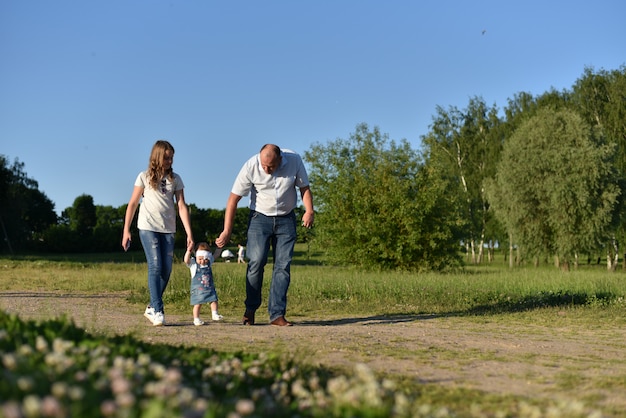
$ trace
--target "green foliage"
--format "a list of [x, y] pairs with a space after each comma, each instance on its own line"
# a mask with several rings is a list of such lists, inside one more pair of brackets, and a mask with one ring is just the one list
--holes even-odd
[[81, 239], [90, 239], [92, 232], [98, 221], [96, 214], [97, 213], [92, 196], [84, 194], [77, 197], [74, 201], [72, 207], [65, 210], [63, 216], [66, 216], [69, 220], [69, 227], [78, 234]]
[[[60, 224], [50, 226], [42, 235], [42, 241], [40, 250], [48, 252], [81, 252], [81, 242], [80, 238], [68, 225]], [[91, 249], [88, 245], [85, 248]]]
[[626, 173], [626, 69], [624, 64], [620, 69], [610, 71], [604, 70], [595, 71], [590, 67], [585, 69], [583, 75], [574, 83], [572, 96], [578, 110], [584, 119], [592, 126], [599, 128], [606, 142], [617, 144], [616, 165], [621, 173]]
[[454, 202], [458, 205], [457, 209], [465, 221], [461, 239], [480, 251], [485, 240], [502, 241], [501, 229], [495, 224], [482, 186], [485, 179], [494, 177], [503, 141], [502, 124], [497, 115], [498, 111], [495, 106], [488, 107], [482, 98], [471, 98], [467, 108], [462, 110], [452, 106], [447, 110], [437, 106], [437, 114], [434, 118], [430, 132], [422, 138], [426, 157], [426, 164], [436, 167], [439, 176], [455, 180], [450, 183], [450, 193], [458, 194], [459, 198]]
[[398, 144], [391, 141], [376, 128], [371, 132], [365, 124], [360, 124], [349, 140], [337, 140], [326, 145], [316, 144], [304, 156], [311, 168], [309, 173], [314, 193], [318, 213], [314, 240], [317, 246], [324, 249], [329, 262], [350, 264], [370, 268], [426, 269], [431, 268], [438, 269], [458, 265], [456, 254], [455, 229], [458, 225], [450, 204], [450, 197], [445, 193], [447, 184], [428, 170], [423, 170], [417, 155], [405, 140]]
[[497, 173], [496, 181], [487, 185], [492, 203], [498, 216], [513, 234], [514, 239], [530, 256], [558, 255], [564, 263], [572, 262], [576, 255], [597, 249], [599, 243], [607, 238], [621, 191], [619, 185], [619, 179], [612, 164], [613, 146], [600, 144], [594, 138], [589, 127], [576, 113], [569, 110], [554, 110], [550, 108], [543, 108], [533, 117], [522, 123], [505, 145]]
[[57, 222], [57, 217], [54, 211], [54, 205], [46, 195], [38, 190], [38, 182], [28, 177], [24, 169], [24, 165], [17, 158], [11, 165], [5, 155], [0, 155], [0, 206], [0, 252], [14, 253], [31, 248], [37, 243], [40, 236], [47, 228]]

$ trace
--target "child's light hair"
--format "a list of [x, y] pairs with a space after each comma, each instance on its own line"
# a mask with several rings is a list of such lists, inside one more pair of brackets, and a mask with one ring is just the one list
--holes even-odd
[[196, 246], [196, 252], [201, 250], [210, 251], [210, 247], [208, 243], [206, 242], [199, 242]]

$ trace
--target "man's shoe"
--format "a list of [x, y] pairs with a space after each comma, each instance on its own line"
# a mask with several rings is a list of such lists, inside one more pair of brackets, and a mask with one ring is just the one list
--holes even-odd
[[271, 320], [271, 325], [280, 326], [290, 326], [294, 325], [290, 322], [286, 320], [284, 316], [281, 316], [276, 319], [272, 321]]
[[254, 325], [255, 323], [255, 311], [252, 311], [246, 310], [243, 317], [243, 325]]

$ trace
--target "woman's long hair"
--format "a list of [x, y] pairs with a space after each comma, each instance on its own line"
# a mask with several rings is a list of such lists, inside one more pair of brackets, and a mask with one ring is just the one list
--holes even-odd
[[169, 169], [165, 169], [163, 164], [166, 151], [171, 151], [172, 157], [173, 157], [175, 151], [173, 146], [167, 140], [158, 140], [154, 145], [151, 152], [147, 174], [147, 176], [150, 186], [157, 191], [163, 178], [166, 177], [173, 181], [173, 170], [171, 164]]

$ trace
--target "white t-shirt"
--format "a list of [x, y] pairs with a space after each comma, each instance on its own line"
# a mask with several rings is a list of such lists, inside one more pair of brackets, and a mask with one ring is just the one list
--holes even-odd
[[308, 176], [301, 157], [291, 150], [282, 149], [281, 154], [282, 158], [280, 166], [271, 174], [266, 174], [262, 167], [260, 159], [260, 153], [250, 158], [242, 167], [234, 183], [231, 192], [239, 196], [247, 196], [250, 192], [250, 208], [267, 216], [281, 216], [289, 214], [297, 205], [297, 196], [296, 187], [300, 188], [309, 186]]
[[162, 233], [175, 233], [176, 229], [176, 217], [175, 192], [184, 188], [183, 182], [180, 176], [174, 172], [173, 182], [168, 178], [162, 179], [157, 191], [150, 186], [146, 171], [139, 173], [134, 185], [140, 187], [144, 188], [143, 197], [140, 205], [137, 225], [139, 229]]

